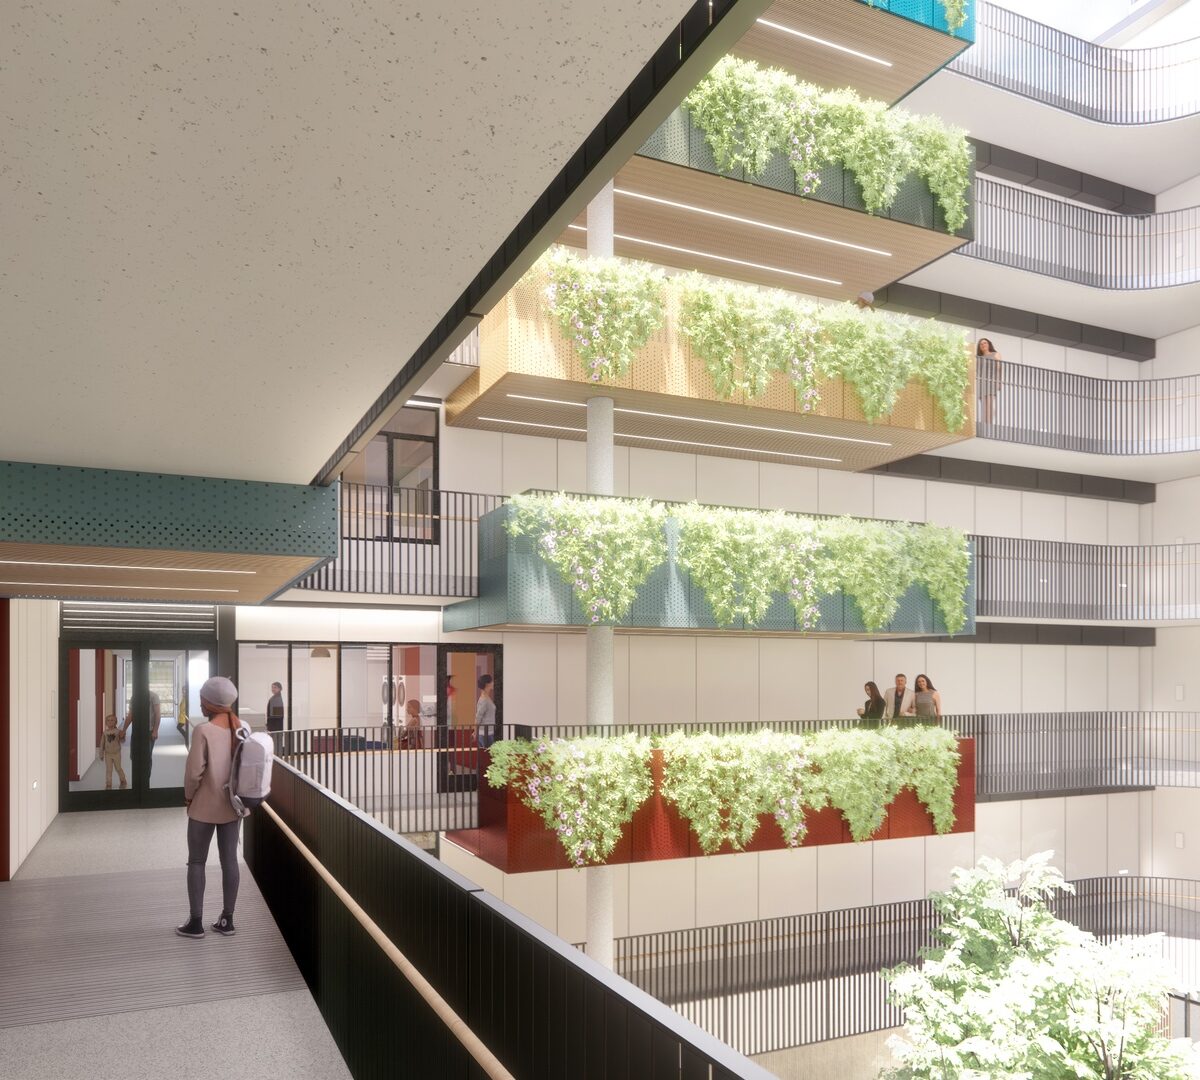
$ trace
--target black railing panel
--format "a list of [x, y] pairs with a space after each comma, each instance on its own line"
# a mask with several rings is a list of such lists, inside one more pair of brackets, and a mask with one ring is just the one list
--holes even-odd
[[975, 44], [948, 65], [951, 70], [1091, 120], [1111, 124], [1147, 124], [1189, 116], [1200, 112], [1200, 38], [1143, 49], [1113, 48], [1095, 44], [983, 0], [975, 0]]

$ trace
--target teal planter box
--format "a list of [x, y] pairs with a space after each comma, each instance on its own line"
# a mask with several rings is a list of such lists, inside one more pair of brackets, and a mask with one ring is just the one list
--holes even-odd
[[[483, 516], [479, 522], [479, 598], [445, 607], [442, 627], [449, 632], [496, 626], [589, 626], [570, 584], [539, 553], [533, 537], [510, 537], [504, 525], [511, 508], [505, 505]], [[761, 623], [747, 626], [743, 620], [727, 626], [719, 625], [702, 590], [679, 564], [675, 554], [677, 526], [673, 518], [667, 518], [668, 557], [643, 583], [627, 616], [617, 625], [633, 629], [667, 629], [762, 633], [867, 634], [855, 601], [839, 593], [822, 598], [817, 626], [804, 631], [788, 598], [778, 593]], [[895, 618], [879, 635], [949, 635], [940, 613], [923, 587], [914, 585], [902, 598]], [[967, 599], [968, 620], [960, 634], [974, 633], [975, 565], [973, 547]]]
[[947, 22], [944, 5], [938, 0], [861, 0], [868, 5], [946, 34], [972, 45], [975, 40], [975, 16], [973, 0], [967, 0], [965, 7], [966, 20], [963, 25], [952, 31]]

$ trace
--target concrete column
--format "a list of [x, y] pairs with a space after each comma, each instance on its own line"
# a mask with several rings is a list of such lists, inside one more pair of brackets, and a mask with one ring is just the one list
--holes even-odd
[[588, 205], [586, 217], [587, 233], [587, 252], [589, 256], [611, 257], [614, 253], [614, 184], [611, 180], [593, 199]]
[[593, 397], [588, 399], [586, 411], [586, 483], [588, 494], [605, 495], [614, 495], [614, 400], [608, 397]]

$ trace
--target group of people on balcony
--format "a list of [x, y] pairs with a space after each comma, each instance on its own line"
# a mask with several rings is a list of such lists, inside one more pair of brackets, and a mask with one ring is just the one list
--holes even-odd
[[926, 674], [917, 674], [912, 690], [908, 687], [907, 676], [901, 672], [894, 677], [894, 684], [881, 694], [875, 682], [868, 680], [863, 689], [868, 695], [865, 704], [857, 710], [857, 715], [865, 721], [878, 722], [902, 721], [909, 717], [917, 719], [936, 719], [942, 715], [941, 695]]

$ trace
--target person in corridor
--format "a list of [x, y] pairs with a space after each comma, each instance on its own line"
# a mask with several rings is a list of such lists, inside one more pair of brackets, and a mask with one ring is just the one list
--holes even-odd
[[214, 830], [216, 834], [222, 875], [223, 909], [212, 929], [221, 935], [232, 936], [235, 932], [233, 917], [240, 880], [237, 850], [240, 820], [231, 803], [226, 787], [229, 782], [237, 730], [244, 726], [232, 709], [239, 693], [232, 681], [222, 676], [213, 676], [200, 688], [200, 706], [208, 721], [195, 728], [186, 764], [184, 788], [188, 820], [187, 838], [188, 842], [187, 887], [190, 910], [189, 920], [175, 929], [179, 935], [192, 938], [204, 938], [203, 901], [206, 879], [206, 863]]
[[110, 714], [105, 717], [102, 738], [102, 752], [105, 769], [105, 789], [112, 789], [112, 775], [115, 768], [119, 776], [120, 789], [128, 788], [127, 776], [121, 762], [122, 746], [121, 736], [117, 729], [117, 719], [114, 714]]

